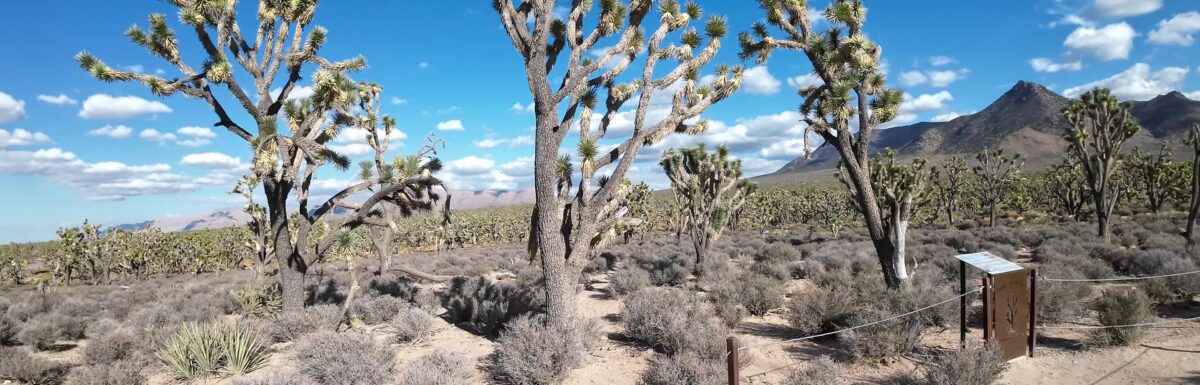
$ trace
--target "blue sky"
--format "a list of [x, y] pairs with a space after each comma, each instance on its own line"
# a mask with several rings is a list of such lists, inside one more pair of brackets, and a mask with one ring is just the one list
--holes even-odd
[[[9, 3], [0, 18], [10, 37], [0, 44], [0, 147], [0, 199], [9, 204], [0, 220], [0, 242], [52, 239], [56, 227], [79, 224], [85, 217], [105, 225], [200, 213], [241, 204], [227, 192], [251, 155], [239, 138], [211, 125], [217, 119], [202, 101], [180, 97], [157, 98], [138, 84], [100, 83], [78, 68], [72, 56], [87, 49], [112, 66], [172, 77], [171, 66], [127, 41], [122, 32], [132, 24], [145, 25], [150, 12], [165, 13], [178, 30], [184, 55], [194, 67], [202, 62], [192, 35], [178, 26], [170, 3], [147, 0], [96, 2], [30, 1]], [[1068, 96], [1090, 86], [1105, 85], [1125, 99], [1145, 99], [1176, 89], [1200, 100], [1200, 52], [1193, 40], [1200, 31], [1200, 5], [1186, 0], [1151, 0], [869, 1], [868, 33], [883, 46], [890, 83], [909, 94], [899, 124], [946, 119], [983, 108], [1019, 80], [1034, 80]], [[439, 155], [449, 164], [445, 179], [458, 190], [530, 188], [532, 119], [523, 68], [488, 1], [325, 1], [319, 6], [314, 23], [330, 30], [322, 55], [335, 60], [363, 54], [371, 67], [352, 76], [384, 86], [385, 111], [398, 119], [405, 138], [392, 145], [397, 154], [415, 150], [428, 133], [435, 133], [450, 144]], [[708, 133], [693, 138], [674, 137], [644, 152], [629, 176], [661, 186], [666, 182], [654, 164], [662, 148], [701, 142], [730, 144], [751, 175], [771, 172], [800, 153], [795, 90], [810, 70], [797, 54], [780, 52], [764, 67], [738, 60], [735, 35], [763, 17], [754, 0], [700, 1], [707, 15], [726, 15], [731, 33], [714, 63], [743, 64], [748, 68], [742, 91], [703, 114], [713, 124]], [[330, 169], [319, 175], [330, 191], [353, 177]], [[243, 29], [252, 29], [254, 1], [242, 0]], [[339, 144], [354, 154], [351, 137]]]

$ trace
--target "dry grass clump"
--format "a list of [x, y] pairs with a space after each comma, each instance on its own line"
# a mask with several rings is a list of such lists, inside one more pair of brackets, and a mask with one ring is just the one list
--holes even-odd
[[541, 316], [530, 317], [522, 316], [512, 321], [497, 339], [498, 346], [492, 357], [492, 374], [501, 383], [516, 385], [547, 385], [561, 383], [569, 371], [581, 363], [586, 353], [590, 350], [598, 332], [598, 325], [592, 320], [577, 320], [571, 325], [560, 325], [549, 323]]
[[321, 331], [301, 337], [293, 347], [294, 356], [300, 373], [317, 383], [327, 385], [383, 385], [389, 382], [392, 375], [394, 354], [391, 349], [377, 343], [368, 336], [351, 332], [337, 333], [330, 331]]
[[702, 357], [694, 352], [686, 352], [681, 354], [659, 357], [652, 360], [649, 365], [642, 373], [638, 385], [676, 385], [680, 384], [697, 385], [722, 385], [726, 383], [726, 369], [721, 360]]
[[67, 365], [40, 358], [35, 357], [26, 350], [15, 347], [0, 347], [0, 379], [6, 379], [30, 385], [57, 385], [62, 383], [67, 373], [68, 369]]
[[716, 317], [711, 305], [699, 298], [683, 290], [671, 288], [647, 288], [632, 294], [624, 301], [621, 314], [627, 336], [644, 342], [667, 354], [676, 354], [688, 351], [694, 352], [703, 357], [720, 357], [724, 352], [723, 341], [728, 332]]
[[949, 351], [935, 357], [926, 369], [926, 380], [928, 384], [987, 385], [991, 384], [997, 380], [1007, 367], [1007, 362], [1002, 359], [1001, 352], [998, 345], [993, 344], [973, 344], [964, 349], [954, 350]]
[[807, 365], [790, 373], [785, 381], [782, 385], [836, 385], [843, 384], [842, 378], [844, 371], [842, 367], [827, 356], [821, 356]]
[[343, 314], [342, 309], [335, 305], [326, 304], [307, 307], [303, 311], [286, 313], [281, 314], [274, 322], [272, 330], [272, 336], [276, 342], [285, 342], [295, 340], [307, 334], [320, 330], [331, 330], [341, 322]]
[[117, 329], [93, 338], [89, 342], [83, 352], [84, 362], [91, 365], [105, 365], [132, 358], [141, 346], [141, 342], [138, 337], [132, 331], [125, 329]]
[[66, 380], [66, 385], [147, 385], [147, 378], [141, 372], [143, 365], [132, 361], [117, 361], [104, 364], [86, 365], [72, 369]]
[[611, 274], [611, 282], [609, 288], [609, 292], [615, 296], [624, 296], [646, 287], [653, 285], [651, 281], [650, 273], [635, 264], [627, 263]]
[[472, 373], [468, 370], [474, 365], [459, 354], [439, 350], [413, 360], [399, 375], [399, 385], [457, 385], [469, 383], [472, 379]]
[[434, 331], [436, 318], [423, 310], [414, 306], [411, 306], [399, 311], [390, 323], [395, 331], [398, 341], [404, 343], [418, 343]]

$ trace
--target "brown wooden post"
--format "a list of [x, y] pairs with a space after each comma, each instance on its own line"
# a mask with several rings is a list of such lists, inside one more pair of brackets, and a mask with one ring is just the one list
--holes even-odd
[[1031, 269], [1030, 276], [1030, 297], [1029, 304], [1030, 308], [1029, 315], [1029, 339], [1028, 343], [1029, 347], [1029, 357], [1033, 357], [1037, 341], [1036, 332], [1036, 327], [1037, 311], [1038, 307], [1036, 297], [1037, 293], [1038, 269]]
[[993, 327], [993, 320], [992, 316], [993, 312], [992, 306], [991, 291], [991, 274], [985, 274], [982, 280], [983, 284], [982, 296], [983, 298], [984, 325], [983, 335], [985, 343], [991, 340]]
[[738, 385], [739, 383], [740, 373], [738, 352], [739, 350], [737, 337], [733, 336], [729, 336], [727, 339], [727, 361], [728, 385]]
[[963, 295], [960, 299], [960, 346], [965, 349], [968, 329], [967, 324], [967, 302], [968, 300], [966, 295], [966, 262], [960, 260], [960, 295]]

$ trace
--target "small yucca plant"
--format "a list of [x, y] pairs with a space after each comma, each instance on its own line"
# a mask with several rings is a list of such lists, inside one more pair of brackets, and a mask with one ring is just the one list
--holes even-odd
[[161, 348], [155, 355], [178, 379], [191, 380], [207, 377], [220, 373], [239, 375], [255, 370], [264, 364], [270, 353], [266, 340], [260, 333], [252, 329], [248, 324], [239, 322], [227, 323], [217, 322], [205, 325], [188, 324], [182, 329]]
[[225, 360], [224, 371], [230, 374], [238, 375], [250, 372], [259, 368], [265, 363], [270, 353], [269, 347], [266, 338], [259, 332], [242, 323], [229, 323], [219, 327], [221, 331], [221, 347]]

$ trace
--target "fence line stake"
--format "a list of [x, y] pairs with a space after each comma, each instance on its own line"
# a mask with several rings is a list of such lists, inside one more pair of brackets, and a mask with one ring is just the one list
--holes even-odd
[[736, 336], [729, 336], [726, 341], [727, 343], [727, 361], [728, 385], [738, 385], [740, 376], [739, 359], [738, 354], [739, 350], [738, 341]]

